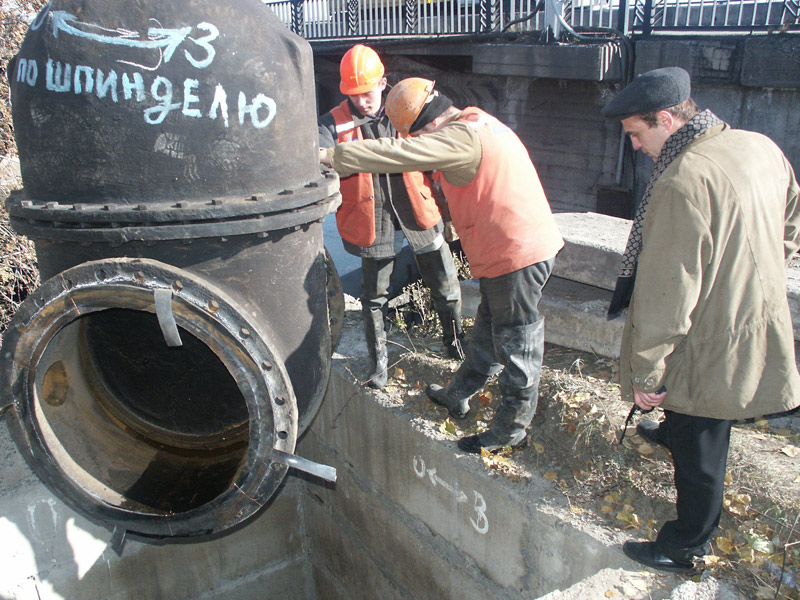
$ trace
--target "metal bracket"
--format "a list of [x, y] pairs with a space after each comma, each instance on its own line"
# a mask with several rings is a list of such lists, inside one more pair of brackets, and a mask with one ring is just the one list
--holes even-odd
[[273, 447], [273, 459], [277, 462], [284, 464], [288, 466], [331, 482], [335, 482], [337, 477], [336, 468], [329, 466], [320, 464], [298, 456], [297, 455], [284, 452]]
[[123, 552], [126, 539], [127, 530], [116, 525], [113, 530], [112, 535], [110, 542], [110, 546], [117, 556], [121, 556]]
[[165, 341], [169, 347], [177, 347], [182, 346], [182, 341], [177, 326], [172, 309], [172, 299], [173, 293], [171, 289], [165, 288], [153, 290], [154, 295], [156, 314]]

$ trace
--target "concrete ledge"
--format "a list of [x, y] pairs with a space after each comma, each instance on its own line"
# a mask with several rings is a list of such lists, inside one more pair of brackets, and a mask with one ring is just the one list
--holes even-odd
[[[559, 213], [554, 216], [565, 241], [565, 246], [559, 254], [554, 267], [554, 276], [575, 282], [599, 288], [596, 300], [605, 302], [607, 308], [610, 295], [603, 295], [600, 290], [614, 290], [619, 267], [631, 226], [630, 220], [588, 212], [586, 213]], [[800, 340], [800, 259], [795, 259], [786, 271], [787, 279], [787, 295], [793, 323], [795, 340]], [[590, 294], [592, 290], [586, 290], [579, 293], [584, 299], [578, 308], [584, 309], [588, 300], [585, 294]], [[553, 301], [559, 303], [553, 297], [556, 292], [555, 288], [546, 292]], [[580, 349], [588, 349], [583, 347], [559, 343], [553, 338], [552, 342]], [[589, 310], [589, 314], [600, 314], [593, 310]], [[569, 326], [575, 327], [574, 319]], [[601, 344], [598, 348], [605, 347]]]
[[613, 291], [615, 287], [621, 259], [624, 252], [632, 221], [596, 213], [571, 213], [558, 213], [554, 215], [558, 227], [565, 241], [565, 246], [558, 254], [553, 274], [558, 277], [600, 288]]

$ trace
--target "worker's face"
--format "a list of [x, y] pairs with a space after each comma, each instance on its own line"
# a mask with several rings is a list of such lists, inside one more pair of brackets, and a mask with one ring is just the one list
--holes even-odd
[[382, 94], [387, 85], [387, 80], [385, 77], [371, 90], [361, 94], [348, 96], [351, 102], [356, 108], [362, 116], [375, 116], [380, 110], [383, 98]]
[[645, 121], [638, 116], [635, 116], [624, 119], [621, 122], [626, 133], [630, 137], [634, 150], [640, 150], [651, 158], [656, 161], [661, 152], [665, 141], [669, 138], [672, 133], [671, 126], [672, 120], [664, 117], [663, 115], [672, 116], [664, 111], [658, 112], [658, 124], [653, 128]]

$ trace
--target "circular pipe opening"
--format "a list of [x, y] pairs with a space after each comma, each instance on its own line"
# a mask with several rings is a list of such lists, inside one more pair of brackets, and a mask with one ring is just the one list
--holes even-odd
[[249, 417], [245, 399], [224, 364], [204, 343], [184, 329], [180, 329], [183, 346], [170, 348], [165, 344], [155, 314], [125, 309], [110, 309], [81, 316], [57, 332], [36, 364], [34, 390], [37, 424], [57, 464], [74, 482], [112, 506], [156, 514], [186, 513], [222, 494], [235, 480], [248, 452]]
[[[8, 422], [17, 444], [42, 480], [77, 510], [90, 517], [147, 536], [193, 536], [223, 531], [248, 518], [275, 493], [288, 467], [272, 461], [272, 449], [292, 453], [297, 435], [297, 404], [284, 365], [277, 359], [267, 338], [236, 302], [210, 283], [186, 271], [148, 259], [111, 259], [81, 264], [50, 279], [19, 308], [3, 342], [4, 362], [0, 374], [3, 391], [13, 397], [15, 410]], [[167, 315], [161, 301], [166, 293]]]

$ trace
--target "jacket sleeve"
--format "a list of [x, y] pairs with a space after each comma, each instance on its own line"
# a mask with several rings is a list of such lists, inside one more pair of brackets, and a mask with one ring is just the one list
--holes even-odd
[[789, 185], [787, 191], [787, 197], [784, 226], [784, 246], [785, 258], [787, 265], [791, 258], [800, 246], [800, 191], [792, 168], [786, 160], [786, 165], [789, 175]]
[[691, 200], [680, 190], [668, 185], [662, 185], [654, 189], [643, 227], [643, 248], [639, 258], [631, 311], [631, 342], [630, 367], [633, 387], [645, 392], [652, 392], [661, 387], [668, 357], [683, 341], [691, 326], [693, 313], [700, 297], [703, 280], [703, 267], [710, 262], [713, 249], [713, 242], [707, 221]]
[[407, 138], [386, 138], [350, 142], [337, 146], [331, 155], [331, 162], [334, 169], [343, 177], [361, 172], [376, 173], [398, 173], [412, 171], [426, 171], [441, 170], [450, 181], [449, 174], [467, 177], [466, 184], [474, 177], [480, 164], [481, 148], [477, 134], [468, 127], [457, 125], [449, 125], [438, 132]]
[[322, 148], [333, 148], [337, 143], [337, 137], [335, 129], [335, 122], [330, 112], [320, 115], [318, 119], [319, 147]]

